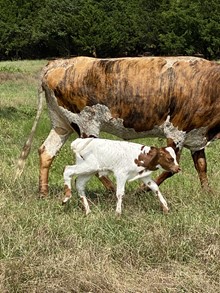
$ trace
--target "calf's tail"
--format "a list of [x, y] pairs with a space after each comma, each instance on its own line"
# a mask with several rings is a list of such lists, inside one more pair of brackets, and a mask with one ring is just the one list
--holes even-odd
[[90, 143], [90, 142], [94, 140], [94, 138], [92, 137], [90, 138], [78, 138], [71, 143], [71, 148], [75, 153], [76, 155], [80, 155], [81, 151], [83, 151]]
[[34, 136], [43, 108], [43, 106], [44, 92], [42, 87], [41, 84], [38, 90], [38, 104], [37, 113], [30, 133], [23, 147], [18, 160], [17, 165], [16, 171], [15, 178], [16, 179], [21, 176], [21, 175], [23, 172], [25, 164], [25, 161], [28, 156], [30, 152]]

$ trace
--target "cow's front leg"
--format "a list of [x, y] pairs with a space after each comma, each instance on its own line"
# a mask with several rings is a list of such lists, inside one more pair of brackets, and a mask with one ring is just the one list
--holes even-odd
[[161, 173], [155, 180], [155, 181], [158, 186], [162, 183], [167, 179], [173, 176], [174, 174], [171, 172], [165, 171]]
[[111, 180], [108, 176], [99, 176], [97, 173], [96, 175], [101, 182], [107, 190], [112, 191], [110, 192], [115, 192], [115, 186]]
[[191, 152], [192, 157], [194, 162], [194, 165], [198, 173], [199, 178], [201, 183], [202, 188], [207, 189], [205, 190], [211, 191], [210, 187], [209, 186], [207, 175], [207, 163], [205, 155], [205, 151], [206, 150], [202, 149], [195, 152]]
[[48, 136], [39, 149], [40, 166], [39, 183], [39, 193], [41, 198], [47, 197], [48, 193], [48, 184], [49, 170], [52, 163], [56, 155], [61, 148], [72, 132], [68, 130], [61, 128], [56, 128], [51, 130]]

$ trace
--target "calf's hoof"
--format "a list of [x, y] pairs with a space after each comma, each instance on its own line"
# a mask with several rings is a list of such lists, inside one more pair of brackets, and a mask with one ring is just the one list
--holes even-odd
[[62, 200], [62, 205], [65, 205], [68, 201], [69, 203], [69, 201], [71, 197], [72, 196], [65, 196]]
[[162, 206], [163, 214], [168, 214], [169, 210], [169, 208], [164, 206]]
[[91, 210], [90, 209], [86, 211], [85, 214], [87, 217], [91, 212]]

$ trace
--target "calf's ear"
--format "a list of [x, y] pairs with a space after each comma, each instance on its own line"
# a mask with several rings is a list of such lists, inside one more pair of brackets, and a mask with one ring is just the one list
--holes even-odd
[[141, 153], [138, 157], [138, 159], [135, 159], [135, 163], [139, 166], [141, 166], [145, 167], [145, 168], [150, 170], [154, 170], [156, 169], [157, 161], [158, 152], [158, 148], [154, 147], [151, 147], [150, 151], [147, 153]]

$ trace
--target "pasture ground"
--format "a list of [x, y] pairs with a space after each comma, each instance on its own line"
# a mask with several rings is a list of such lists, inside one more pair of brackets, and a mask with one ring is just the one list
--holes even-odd
[[[64, 166], [73, 162], [74, 158], [70, 150], [70, 143], [74, 136], [65, 145], [51, 168], [50, 179], [50, 196], [45, 200], [38, 200], [38, 148], [48, 134], [50, 127], [46, 106], [40, 121], [30, 154], [23, 174], [19, 181], [14, 180], [16, 162], [24, 142], [28, 135], [36, 112], [38, 79], [40, 70], [47, 62], [43, 61], [34, 61], [0, 62], [0, 190], [0, 293], [11, 292], [50, 292], [137, 293], [160, 292], [167, 293], [200, 292], [213, 293], [220, 292], [220, 184], [219, 141], [207, 146], [208, 173], [213, 193], [202, 191], [188, 150], [184, 150], [180, 164], [183, 171], [161, 185], [161, 191], [165, 196], [171, 209], [168, 215], [163, 215], [160, 210], [158, 200], [150, 193], [137, 192], [138, 182], [128, 183], [123, 205], [123, 214], [119, 220], [114, 213], [116, 202], [114, 194], [108, 193], [95, 177], [88, 184], [88, 197], [91, 203], [92, 214], [85, 218], [79, 199], [75, 191], [71, 203], [63, 208], [61, 201], [63, 194], [63, 181], [62, 174]], [[141, 139], [140, 142], [150, 145], [164, 145], [165, 141], [157, 139]], [[102, 132], [102, 137], [115, 138]]]

